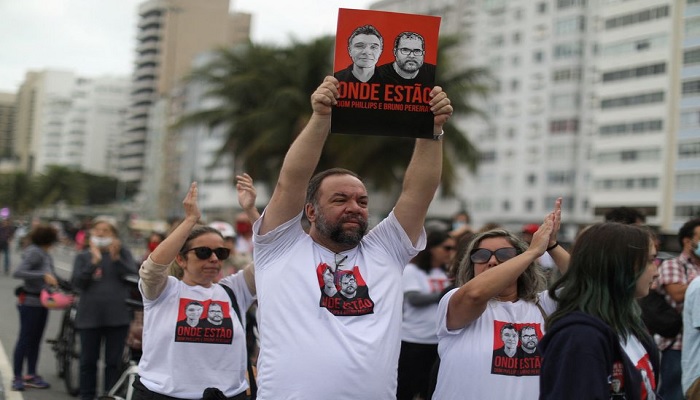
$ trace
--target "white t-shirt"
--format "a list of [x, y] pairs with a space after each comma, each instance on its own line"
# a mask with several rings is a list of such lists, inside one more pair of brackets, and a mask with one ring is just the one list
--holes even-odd
[[[444, 296], [439, 303], [438, 338], [438, 352], [441, 359], [436, 389], [433, 399], [438, 400], [463, 399], [467, 393], [469, 399], [503, 399], [536, 400], [539, 396], [539, 378], [541, 358], [538, 350], [531, 354], [521, 349], [522, 341], [519, 334], [527, 335], [529, 343], [537, 344], [544, 334], [544, 318], [541, 311], [534, 303], [523, 301], [509, 302], [489, 301], [483, 315], [463, 328], [449, 331], [446, 326], [447, 308], [450, 299], [458, 289], [454, 289]], [[539, 294], [540, 303], [547, 316], [556, 309], [556, 303], [546, 291]], [[505, 348], [516, 345], [515, 355], [509, 356]]]
[[688, 390], [695, 380], [700, 377], [700, 277], [692, 280], [687, 289], [685, 295], [683, 317], [683, 349], [681, 353], [682, 365], [682, 382], [684, 394]]
[[[402, 295], [401, 280], [403, 266], [426, 244], [424, 231], [415, 248], [393, 213], [370, 231], [356, 248], [338, 255], [316, 243], [302, 229], [299, 215], [263, 236], [257, 234], [264, 216], [254, 224], [254, 253], [259, 310], [260, 353], [258, 363], [258, 400], [395, 399], [400, 336]], [[335, 293], [325, 293], [326, 279]], [[347, 287], [354, 288], [354, 297], [348, 292]]]
[[[438, 313], [438, 304], [436, 303], [420, 307], [413, 306], [404, 298], [402, 330], [401, 337], [402, 341], [413, 343], [428, 344], [438, 344], [436, 332]], [[429, 274], [414, 264], [409, 263], [404, 270], [403, 279], [403, 292], [418, 292], [423, 294], [438, 293], [445, 289], [449, 285], [448, 277], [442, 269], [438, 268], [432, 268]]]
[[[224, 289], [217, 284], [207, 288], [200, 286], [189, 286], [173, 277], [168, 277], [166, 288], [156, 300], [149, 300], [144, 297], [143, 354], [139, 363], [139, 375], [143, 384], [151, 391], [173, 397], [188, 399], [200, 398], [207, 387], [218, 387], [228, 398], [246, 390], [248, 386], [245, 376], [247, 366], [246, 333], [230, 303], [230, 298]], [[245, 312], [254, 300], [248, 288], [242, 272], [225, 278], [219, 282], [232, 288], [245, 322]], [[220, 324], [214, 325], [207, 320], [209, 309], [214, 304], [219, 304], [223, 319]], [[194, 327], [185, 323], [188, 307], [198, 314], [199, 323]]]
[[[656, 386], [653, 368], [648, 354], [642, 343], [638, 340], [636, 336], [631, 335], [627, 337], [626, 343], [621, 341], [622, 346], [625, 352], [642, 376], [641, 399], [646, 400], [655, 400], [656, 398], [655, 392]], [[624, 379], [620, 377], [619, 379]]]

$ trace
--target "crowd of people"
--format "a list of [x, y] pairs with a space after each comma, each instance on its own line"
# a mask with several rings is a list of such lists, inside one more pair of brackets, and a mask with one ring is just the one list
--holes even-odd
[[[658, 263], [656, 236], [644, 226], [644, 216], [632, 209], [617, 209], [602, 222], [581, 229], [569, 251], [560, 244], [561, 198], [539, 224], [527, 224], [519, 233], [490, 225], [473, 232], [467, 213], [456, 214], [453, 226], [445, 229], [426, 229], [426, 215], [441, 178], [444, 126], [453, 111], [448, 95], [437, 85], [430, 92], [434, 139], [418, 139], [403, 179], [401, 193], [390, 213], [374, 227], [369, 226], [369, 195], [361, 176], [340, 167], [314, 173], [329, 133], [332, 108], [337, 102], [339, 81], [327, 76], [311, 96], [312, 117], [287, 151], [274, 191], [261, 215], [255, 206], [256, 193], [251, 176], [237, 175], [238, 202], [242, 210], [231, 225], [201, 222], [197, 184], [192, 183], [183, 201], [184, 218], [166, 235], [151, 235], [144, 259], [136, 261], [120, 240], [116, 223], [108, 218], [93, 219], [82, 250], [75, 259], [71, 283], [80, 294], [76, 323], [82, 343], [80, 400], [92, 400], [117, 380], [119, 358], [134, 318], [123, 300], [130, 296], [123, 276], [138, 273], [143, 306], [142, 351], [133, 399], [400, 399], [607, 399], [700, 399], [700, 279], [700, 218], [689, 221], [679, 231], [680, 256]], [[51, 226], [39, 225], [29, 235], [31, 241], [13, 275], [25, 281], [17, 296], [21, 328], [15, 348], [13, 390], [49, 387], [36, 372], [37, 356], [48, 313], [36, 296], [43, 287], [59, 285], [49, 250], [58, 237]], [[683, 331], [671, 338], [653, 337], [642, 321], [639, 299], [657, 290], [684, 319]], [[395, 41], [396, 62], [423, 54], [417, 37], [401, 34]], [[349, 39], [349, 54], [384, 44], [369, 28]], [[105, 345], [103, 389], [97, 389], [97, 363], [102, 341]], [[250, 335], [251, 321], [256, 321], [256, 334]]]

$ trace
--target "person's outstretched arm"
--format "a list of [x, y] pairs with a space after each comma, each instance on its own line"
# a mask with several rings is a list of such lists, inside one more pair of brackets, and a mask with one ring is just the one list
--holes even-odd
[[[442, 167], [442, 140], [424, 139], [416, 139], [414, 151], [404, 177], [402, 191], [394, 210], [394, 214], [414, 245], [417, 243], [423, 228], [427, 211], [440, 182]], [[453, 109], [446, 94], [441, 87], [435, 86], [431, 92], [430, 106], [434, 116], [433, 135], [440, 135], [443, 131], [443, 126], [452, 114]]]
[[259, 234], [264, 235], [297, 215], [304, 207], [306, 191], [308, 184], [317, 165], [324, 145], [329, 133], [331, 117], [331, 109], [337, 102], [339, 84], [336, 78], [328, 75], [322, 83], [311, 96], [311, 104], [313, 112], [308, 123], [292, 144], [285, 157], [276, 186], [274, 190], [259, 229]]
[[553, 216], [554, 226], [547, 246], [548, 250], [547, 251], [554, 261], [559, 271], [563, 276], [567, 271], [570, 258], [569, 252], [559, 244], [557, 238], [561, 223], [561, 207], [562, 199], [560, 196], [555, 202], [554, 210], [548, 215]]
[[551, 213], [535, 233], [528, 249], [515, 257], [485, 270], [461, 286], [452, 296], [449, 300], [447, 314], [447, 329], [452, 330], [460, 329], [480, 317], [486, 309], [489, 300], [498, 295], [510, 285], [517, 281], [518, 277], [539, 257], [544, 253], [554, 224], [554, 217]]
[[255, 221], [261, 216], [255, 205], [257, 194], [256, 190], [253, 184], [253, 179], [246, 172], [241, 175], [236, 175], [236, 186], [239, 204], [252, 223]]
[[197, 223], [202, 215], [198, 208], [197, 201], [198, 192], [196, 182], [193, 182], [190, 187], [186, 196], [183, 202], [183, 206], [185, 213], [185, 217], [182, 221], [154, 250], [142, 265], [139, 271], [139, 275], [141, 279], [141, 286], [145, 297], [150, 300], [156, 299], [162, 292], [165, 288], [169, 274], [169, 266], [174, 260], [187, 239], [192, 229]]

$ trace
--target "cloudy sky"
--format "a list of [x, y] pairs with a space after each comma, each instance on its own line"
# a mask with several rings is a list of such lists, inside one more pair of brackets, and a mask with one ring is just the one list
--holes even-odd
[[[27, 70], [58, 69], [70, 70], [79, 75], [89, 77], [106, 74], [117, 75], [127, 75], [131, 74], [136, 31], [137, 7], [144, 0], [0, 0], [0, 91], [16, 92]], [[374, 0], [238, 0], [231, 0], [232, 10], [253, 13], [252, 38], [256, 42], [285, 43], [292, 37], [303, 40], [335, 32], [338, 8], [366, 9]]]

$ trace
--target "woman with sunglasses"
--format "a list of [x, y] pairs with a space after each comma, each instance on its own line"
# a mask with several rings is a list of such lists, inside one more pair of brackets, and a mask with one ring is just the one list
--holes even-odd
[[454, 254], [455, 240], [445, 231], [432, 231], [427, 234], [426, 248], [418, 253], [405, 268], [402, 280], [404, 296], [403, 316], [401, 332], [402, 337], [398, 371], [397, 400], [412, 400], [416, 394], [420, 394], [421, 398], [427, 398], [427, 394], [431, 367], [437, 358], [437, 337], [435, 331], [438, 303], [443, 294], [443, 290], [451, 284], [445, 271]]
[[552, 286], [548, 293], [558, 302], [558, 308], [547, 321], [547, 332], [540, 346], [543, 356], [540, 399], [657, 399], [655, 392], [659, 369], [658, 349], [641, 320], [641, 310], [636, 300], [647, 295], [658, 274], [655, 262], [656, 250], [652, 234], [642, 227], [617, 223], [601, 223], [589, 227], [579, 235], [572, 249], [569, 271]]
[[[222, 266], [222, 261], [229, 257], [231, 251], [224, 246], [224, 239], [218, 229], [197, 224], [201, 215], [197, 203], [197, 185], [193, 182], [183, 202], [185, 218], [149, 256], [141, 265], [139, 287], [144, 300], [143, 354], [139, 364], [139, 377], [134, 384], [135, 400], [154, 399], [245, 399], [248, 386], [245, 375], [247, 364], [245, 321], [245, 312], [254, 300], [255, 288], [252, 265], [215, 283]], [[174, 261], [185, 271], [181, 281], [169, 275], [169, 264]], [[200, 310], [194, 305], [202, 305]]]
[[440, 360], [436, 390], [432, 399], [537, 399], [539, 394], [539, 375], [541, 359], [537, 349], [538, 340], [542, 337], [545, 316], [553, 311], [556, 305], [545, 293], [545, 275], [535, 261], [548, 250], [562, 270], [568, 262], [566, 251], [559, 246], [556, 238], [560, 223], [561, 199], [557, 199], [554, 211], [550, 213], [534, 235], [530, 246], [506, 230], [496, 229], [475, 235], [457, 269], [457, 288], [449, 292], [441, 299], [438, 309], [438, 349]]

